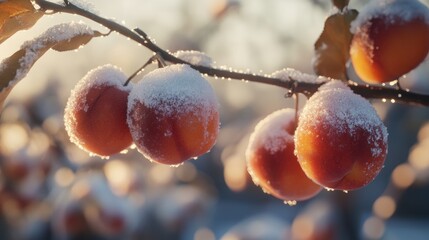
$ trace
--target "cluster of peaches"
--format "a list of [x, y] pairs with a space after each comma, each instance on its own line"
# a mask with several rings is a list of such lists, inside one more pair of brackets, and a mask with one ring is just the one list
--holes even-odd
[[[77, 84], [68, 101], [65, 113], [66, 129], [72, 141], [85, 150], [95, 155], [108, 156], [121, 152], [134, 143], [142, 154], [149, 159], [162, 164], [177, 165], [188, 159], [199, 156], [209, 151], [216, 141], [219, 128], [219, 116], [218, 105], [214, 91], [201, 74], [187, 65], [176, 64], [152, 71], [135, 84], [128, 83], [126, 76], [116, 67], [108, 65], [92, 70]], [[314, 196], [323, 188], [348, 191], [363, 187], [372, 181], [382, 169], [387, 153], [387, 131], [371, 104], [364, 98], [356, 94], [343, 82], [331, 80], [321, 86], [315, 94], [309, 98], [301, 112], [290, 109], [276, 111], [258, 123], [251, 137], [246, 153], [248, 170], [254, 182], [266, 192], [286, 201], [304, 200]], [[429, 16], [427, 7], [415, 0], [388, 0], [371, 2], [353, 23], [352, 31], [354, 35], [350, 49], [351, 62], [360, 78], [369, 83], [383, 83], [395, 80], [414, 68], [424, 60], [429, 50]]]
[[[387, 133], [386, 129], [369, 102], [351, 91], [347, 86], [340, 82], [331, 81], [320, 88], [307, 102], [299, 116], [291, 109], [284, 109], [273, 113], [258, 123], [252, 135], [246, 154], [248, 169], [254, 182], [266, 192], [288, 202], [295, 200], [303, 200], [313, 197], [323, 188], [347, 191], [363, 187], [372, 181], [382, 169], [387, 152]], [[351, 62], [358, 76], [367, 83], [384, 83], [394, 81], [415, 68], [426, 58], [429, 50], [429, 9], [417, 0], [373, 0], [362, 11], [352, 25], [353, 37], [350, 48]]]
[[217, 99], [213, 90], [208, 82], [198, 72], [187, 65], [177, 64], [155, 70], [145, 76], [136, 84], [128, 83], [125, 74], [117, 67], [110, 65], [106, 65], [90, 71], [74, 88], [68, 100], [64, 117], [66, 129], [72, 142], [92, 154], [107, 157], [125, 150], [134, 143], [142, 154], [149, 159], [162, 164], [177, 165], [188, 159], [199, 156], [209, 151], [216, 141], [219, 128], [219, 116]]

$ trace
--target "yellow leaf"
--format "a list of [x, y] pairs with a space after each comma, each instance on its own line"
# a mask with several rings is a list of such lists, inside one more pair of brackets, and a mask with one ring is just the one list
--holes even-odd
[[350, 23], [357, 17], [358, 13], [356, 10], [344, 10], [346, 11], [335, 13], [326, 19], [323, 31], [315, 44], [315, 58], [313, 62], [313, 67], [316, 74], [346, 81], [347, 79], [346, 68], [346, 64], [349, 58], [349, 54], [350, 44], [353, 36], [350, 30]]
[[21, 30], [27, 29], [31, 27], [43, 16], [43, 12], [37, 11], [32, 4], [30, 0], [7, 0], [4, 2], [0, 2], [0, 43], [1, 43], [17, 32]]

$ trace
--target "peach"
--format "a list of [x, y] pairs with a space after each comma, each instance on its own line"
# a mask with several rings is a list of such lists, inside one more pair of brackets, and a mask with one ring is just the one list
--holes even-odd
[[91, 213], [94, 216], [87, 216], [87, 221], [88, 219], [89, 224], [95, 232], [97, 232], [102, 235], [109, 236], [117, 236], [126, 232], [127, 226], [127, 220], [123, 213], [119, 212], [113, 212], [109, 209], [105, 209], [100, 206], [97, 207], [95, 207]]
[[127, 78], [118, 68], [111, 65], [106, 65], [90, 71], [74, 88], [70, 97], [69, 97], [65, 111], [64, 119], [67, 132], [69, 134], [71, 141], [89, 153], [101, 156], [109, 156], [118, 153], [127, 148], [132, 144], [132, 140], [126, 120], [128, 96], [132, 86], [123, 86]]
[[254, 131], [251, 136], [249, 144], [246, 153], [247, 164], [248, 170], [255, 184], [260, 186], [265, 192], [285, 201], [292, 201], [309, 199], [321, 191], [322, 188], [307, 177], [301, 168], [294, 153], [295, 149], [293, 136], [296, 127], [295, 112], [293, 109], [282, 109], [271, 114], [257, 124]]
[[211, 149], [216, 140], [219, 128], [219, 116], [217, 99], [211, 86], [198, 72], [187, 65], [171, 65], [151, 72], [138, 82], [129, 95], [128, 116], [128, 123], [134, 142], [141, 153], [150, 160], [163, 164], [176, 165], [190, 158], [198, 157]]
[[395, 80], [415, 68], [424, 60], [428, 53], [429, 49], [429, 9], [423, 4], [414, 0], [406, 1], [394, 0], [387, 3], [380, 3], [383, 1], [373, 1], [374, 3], [363, 9], [353, 26], [354, 34], [350, 50], [351, 61], [358, 76], [367, 83], [382, 83]]
[[355, 94], [345, 85], [339, 81], [333, 81], [324, 85], [308, 100], [301, 114], [295, 136], [296, 155], [301, 166], [306, 175], [315, 182], [328, 188], [343, 190], [353, 190], [364, 186], [371, 182], [378, 174], [382, 167], [387, 153], [387, 130], [369, 102], [360, 96]]
[[59, 221], [61, 221], [57, 224], [60, 224], [63, 231], [66, 233], [71, 235], [81, 233], [85, 231], [87, 231], [88, 225], [82, 209], [67, 209], [67, 210]]

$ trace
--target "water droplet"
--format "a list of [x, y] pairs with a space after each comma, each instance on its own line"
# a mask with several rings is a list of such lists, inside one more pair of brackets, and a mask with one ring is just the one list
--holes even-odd
[[402, 94], [398, 94], [398, 98], [401, 98], [402, 96]]
[[335, 191], [333, 190], [335, 189], [326, 187], [324, 188], [328, 191]]
[[185, 163], [184, 162], [174, 165], [170, 165], [170, 167], [175, 168], [177, 168], [183, 165]]
[[395, 103], [396, 102], [395, 99], [391, 99], [391, 103]]
[[283, 202], [285, 203], [284, 204], [291, 206], [295, 206], [297, 203], [297, 201], [295, 200], [288, 200]]
[[398, 80], [396, 80], [391, 82], [390, 81], [389, 85], [392, 86], [396, 85], [398, 82]]
[[382, 101], [384, 103], [388, 102], [387, 101], [387, 99], [383, 98]]
[[348, 193], [348, 191], [347, 190], [343, 190], [344, 193]]

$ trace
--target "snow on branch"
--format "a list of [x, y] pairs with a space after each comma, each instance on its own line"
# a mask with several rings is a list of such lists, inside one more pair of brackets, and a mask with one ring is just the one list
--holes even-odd
[[[160, 56], [166, 61], [173, 63], [185, 63], [205, 75], [211, 76], [223, 79], [231, 79], [243, 81], [254, 82], [272, 85], [287, 89], [289, 93], [301, 93], [307, 96], [311, 96], [324, 83], [330, 79], [322, 77], [305, 74], [292, 70], [284, 71], [279, 77], [279, 74], [265, 75], [260, 75], [248, 72], [236, 71], [226, 67], [221, 68], [203, 64], [197, 65], [187, 62], [158, 46], [145, 32], [140, 29], [130, 29], [116, 22], [98, 15], [69, 1], [65, 1], [65, 4], [59, 4], [44, 0], [35, 0], [35, 2], [44, 12], [61, 12], [79, 15], [98, 23], [112, 31], [116, 32], [140, 44]], [[358, 84], [349, 80], [348, 85], [354, 92], [368, 99], [380, 99], [384, 101], [405, 103], [414, 105], [429, 106], [429, 95], [426, 95], [412, 92], [406, 89], [402, 89], [395, 86], [391, 86]], [[309, 79], [315, 79], [315, 81], [309, 81]]]

